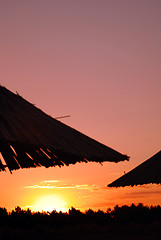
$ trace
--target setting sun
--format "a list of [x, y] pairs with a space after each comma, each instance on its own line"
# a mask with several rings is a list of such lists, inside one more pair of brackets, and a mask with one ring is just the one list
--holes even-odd
[[51, 194], [53, 195], [46, 195], [39, 198], [35, 203], [32, 208], [33, 211], [47, 211], [52, 212], [50, 211], [56, 210], [57, 212], [61, 211], [65, 212], [69, 209], [66, 206], [66, 202], [55, 194]]

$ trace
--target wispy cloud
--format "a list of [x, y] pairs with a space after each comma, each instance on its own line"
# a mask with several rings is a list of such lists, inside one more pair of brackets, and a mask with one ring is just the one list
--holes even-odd
[[43, 181], [43, 183], [56, 183], [61, 181], [59, 180], [45, 180], [47, 181]]
[[41, 185], [34, 185], [30, 186], [26, 186], [25, 188], [36, 189], [53, 189], [54, 187], [55, 186]]
[[154, 190], [150, 191], [146, 191], [138, 192], [134, 192], [128, 195], [127, 196], [131, 198], [132, 197], [136, 197], [134, 198], [139, 197], [137, 198], [147, 196], [154, 194], [152, 195], [156, 194], [154, 195], [159, 194], [161, 194], [161, 191], [156, 191], [158, 190], [154, 191], [156, 190], [152, 191]]
[[26, 188], [33, 189], [76, 189], [83, 190], [96, 191], [100, 189], [100, 187], [96, 185], [80, 184], [64, 184], [58, 180], [47, 180], [42, 182], [41, 182], [38, 184], [33, 185], [24, 187]]

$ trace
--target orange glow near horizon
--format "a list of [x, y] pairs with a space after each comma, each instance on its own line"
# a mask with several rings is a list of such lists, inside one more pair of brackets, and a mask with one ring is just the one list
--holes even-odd
[[[141, 186], [134, 187], [116, 188], [106, 188], [107, 181], [102, 181], [94, 180], [98, 183], [93, 184], [93, 183], [84, 184], [88, 181], [86, 179], [79, 180], [75, 180], [72, 177], [71, 180], [58, 180], [49, 178], [49, 176], [53, 175], [53, 170], [51, 167], [50, 169], [42, 170], [42, 172], [46, 172], [48, 176], [48, 180], [44, 180], [39, 182], [32, 179], [34, 175], [36, 180], [37, 178], [34, 174], [36, 169], [32, 170], [26, 170], [18, 171], [22, 177], [16, 178], [16, 175], [9, 176], [5, 175], [4, 180], [8, 178], [12, 181], [5, 186], [9, 186], [4, 189], [3, 187], [5, 183], [0, 182], [1, 188], [3, 193], [0, 199], [0, 207], [6, 207], [9, 212], [17, 206], [19, 206], [25, 209], [29, 208], [33, 211], [53, 211], [53, 210], [66, 212], [72, 207], [73, 207], [82, 211], [88, 210], [90, 208], [96, 211], [99, 209], [105, 211], [110, 207], [111, 208], [117, 205], [129, 205], [132, 203], [136, 204], [141, 203], [148, 205], [156, 205], [161, 204], [161, 185], [150, 184]], [[99, 178], [99, 174], [104, 175], [102, 171], [103, 167], [97, 167], [97, 173]], [[82, 173], [81, 167], [79, 166], [73, 166], [73, 170], [77, 171], [77, 167]], [[64, 174], [65, 170], [62, 169], [60, 169]], [[42, 180], [42, 175], [38, 178]], [[19, 179], [22, 179], [20, 184]], [[89, 165], [93, 168], [92, 164]], [[12, 194], [12, 200], [10, 197]], [[91, 178], [89, 175], [89, 180]]]

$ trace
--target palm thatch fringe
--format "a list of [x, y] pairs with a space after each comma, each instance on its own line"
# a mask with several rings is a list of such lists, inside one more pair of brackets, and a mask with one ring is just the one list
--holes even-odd
[[[2, 141], [0, 143], [0, 151], [2, 155], [3, 159], [4, 158], [7, 165], [10, 171], [15, 170], [20, 168], [19, 164], [17, 162], [15, 154], [10, 147], [10, 144], [6, 143], [8, 142]], [[2, 165], [4, 166], [0, 169], [3, 170], [5, 169], [5, 165]]]
[[108, 185], [108, 187], [121, 187], [130, 186], [147, 184], [152, 183], [158, 184], [161, 183], [161, 151], [159, 151], [159, 152], [133, 169], [116, 180]]
[[[0, 144], [1, 147], [0, 151], [2, 155], [2, 156], [5, 160], [10, 171], [15, 170], [21, 168], [28, 168], [35, 167], [44, 166], [47, 168], [53, 166], [58, 166], [60, 167], [65, 165], [74, 164], [78, 162], [83, 162], [87, 163], [88, 161], [86, 158], [56, 150], [55, 151], [51, 148], [52, 149], [48, 149], [44, 146], [39, 146], [41, 147], [30, 145], [32, 144], [24, 143], [8, 142], [1, 141]], [[6, 166], [0, 160], [0, 171], [4, 171]]]

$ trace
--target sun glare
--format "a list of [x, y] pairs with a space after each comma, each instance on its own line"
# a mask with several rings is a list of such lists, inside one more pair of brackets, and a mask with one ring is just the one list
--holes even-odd
[[56, 195], [55, 194], [53, 195], [46, 195], [39, 198], [35, 203], [32, 208], [33, 211], [46, 211], [50, 212], [54, 210], [58, 211], [57, 212], [61, 211], [63, 212], [67, 212], [68, 210], [68, 208], [66, 206], [66, 202], [62, 199]]

